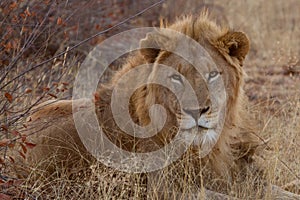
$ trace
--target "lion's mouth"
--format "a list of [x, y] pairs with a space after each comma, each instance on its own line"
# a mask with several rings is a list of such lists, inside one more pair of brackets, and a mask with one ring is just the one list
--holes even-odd
[[192, 126], [190, 122], [190, 124], [186, 124], [181, 127], [182, 130], [188, 130], [197, 129], [199, 131], [206, 131], [212, 129], [211, 127], [200, 125], [198, 125], [195, 123], [194, 122]]
[[207, 131], [216, 128], [218, 120], [219, 119], [218, 116], [212, 118], [212, 117], [208, 119], [208, 117], [204, 115], [199, 117], [198, 119], [193, 118], [192, 116], [186, 115], [180, 115], [182, 116], [177, 116], [180, 123], [180, 125], [181, 129], [186, 130], [195, 129], [195, 128], [199, 130], [200, 131]]
[[204, 124], [197, 124], [197, 122], [195, 121], [190, 120], [190, 121], [183, 123], [183, 126], [182, 124], [181, 129], [186, 130], [188, 130], [197, 129], [197, 130], [202, 132], [203, 131], [207, 131], [211, 129], [213, 129], [213, 127], [207, 126]]
[[207, 130], [211, 129], [211, 128], [200, 125], [197, 126], [197, 127], [199, 131], [203, 130]]
[[205, 131], [207, 131], [213, 129], [205, 126], [199, 125], [195, 125], [195, 126], [187, 128], [180, 128], [183, 130], [187, 131], [196, 130], [196, 132], [201, 133], [199, 132], [203, 133]]

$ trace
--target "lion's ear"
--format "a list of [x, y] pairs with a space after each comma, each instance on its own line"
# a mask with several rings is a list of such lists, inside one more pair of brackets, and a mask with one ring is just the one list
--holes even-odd
[[248, 37], [242, 32], [229, 32], [219, 38], [215, 44], [219, 51], [224, 55], [227, 60], [231, 57], [231, 61], [236, 62], [241, 66], [243, 65], [243, 62], [245, 58], [249, 51], [250, 45], [250, 43]]
[[159, 32], [160, 31], [156, 31], [147, 34], [146, 38], [142, 39], [140, 42], [140, 51], [141, 53], [147, 61], [148, 62], [153, 63], [158, 55], [161, 49], [165, 49], [169, 41], [169, 38], [165, 35]]

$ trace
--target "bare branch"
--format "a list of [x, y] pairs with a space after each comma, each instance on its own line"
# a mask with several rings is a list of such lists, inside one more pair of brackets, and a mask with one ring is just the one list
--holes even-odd
[[59, 53], [55, 56], [40, 63], [21, 73], [17, 76], [13, 78], [1, 87], [0, 90], [1, 90], [14, 81], [20, 77], [21, 77], [27, 73], [59, 57], [64, 55], [64, 54], [69, 52], [75, 49], [85, 43], [98, 36], [108, 32], [116, 28], [133, 19], [149, 10], [154, 7], [163, 3], [166, 0], [160, 0], [159, 2], [155, 3], [139, 12], [134, 15], [131, 16], [120, 22], [105, 30], [99, 32], [87, 38], [73, 46], [66, 50], [60, 53]]

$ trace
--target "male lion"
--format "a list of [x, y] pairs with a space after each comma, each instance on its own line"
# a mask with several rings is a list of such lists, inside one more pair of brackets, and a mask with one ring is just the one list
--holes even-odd
[[[112, 79], [110, 83], [103, 87], [99, 87], [94, 102], [99, 123], [110, 140], [120, 148], [133, 152], [147, 152], [157, 150], [170, 143], [175, 136], [179, 127], [187, 133], [192, 132], [196, 134], [189, 151], [196, 152], [216, 142], [211, 151], [204, 157], [195, 158], [197, 168], [204, 166], [214, 174], [226, 180], [230, 183], [250, 169], [255, 172], [261, 172], [252, 162], [257, 148], [261, 143], [252, 125], [253, 121], [247, 111], [247, 101], [243, 89], [244, 79], [243, 62], [249, 50], [249, 38], [242, 32], [233, 31], [225, 27], [221, 27], [208, 19], [207, 14], [204, 13], [197, 17], [184, 17], [166, 28], [182, 33], [191, 38], [203, 47], [216, 65], [215, 67], [209, 62], [198, 62], [193, 56], [198, 54], [192, 48], [186, 50], [195, 63], [192, 63], [169, 51], [179, 43], [175, 36], [163, 31], [150, 33], [140, 42], [141, 50], [128, 58], [127, 62]], [[51, 172], [58, 170], [58, 166], [72, 167], [77, 166], [79, 162], [88, 163], [94, 159], [86, 149], [79, 137], [73, 121], [72, 103], [77, 109], [93, 109], [85, 107], [91, 100], [81, 99], [73, 102], [69, 100], [43, 103], [30, 118], [32, 124], [28, 127], [34, 127], [37, 133], [32, 135], [32, 141], [38, 145], [28, 152], [28, 162], [32, 165], [40, 165], [42, 169]], [[155, 135], [147, 138], [135, 137], [126, 133], [118, 127], [112, 115], [111, 104], [113, 90], [122, 76], [132, 69], [146, 63], [154, 63], [147, 72], [143, 71], [127, 84], [134, 85], [141, 80], [145, 82], [153, 82], [159, 77], [165, 81], [167, 88], [154, 84], [143, 85], [136, 90], [131, 97], [128, 106], [132, 120], [137, 124], [145, 127], [151, 123], [151, 119], [155, 120], [149, 110], [155, 103], [164, 106], [167, 116], [163, 128]], [[185, 103], [185, 107], [180, 107], [179, 101], [188, 100], [187, 93], [187, 84], [191, 86], [197, 99], [198, 105]], [[170, 66], [178, 73], [160, 72], [160, 64]], [[219, 136], [217, 129], [218, 123], [225, 117], [224, 125]], [[222, 106], [217, 104], [225, 100], [225, 115], [220, 115]], [[218, 80], [223, 82], [226, 96], [223, 96]], [[46, 126], [36, 126], [41, 122], [47, 122]], [[192, 64], [200, 66], [201, 74]], [[163, 49], [170, 46], [170, 50]], [[169, 90], [175, 91], [176, 95]], [[153, 116], [161, 119], [158, 115]]]

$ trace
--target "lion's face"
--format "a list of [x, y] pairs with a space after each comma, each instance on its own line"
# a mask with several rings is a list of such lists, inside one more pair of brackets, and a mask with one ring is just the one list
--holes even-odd
[[[153, 68], [149, 76], [149, 82], [157, 82], [157, 80], [164, 80], [165, 86], [149, 86], [145, 103], [147, 108], [154, 104], [162, 104], [167, 110], [169, 115], [169, 121], [168, 126], [176, 126], [188, 133], [197, 133], [195, 138], [193, 144], [199, 146], [215, 144], [222, 131], [221, 129], [227, 117], [233, 120], [233, 115], [239, 96], [240, 89], [242, 86], [242, 63], [249, 49], [249, 42], [247, 36], [240, 32], [234, 32], [222, 31], [208, 39], [203, 34], [199, 33], [191, 35], [185, 30], [195, 28], [189, 25], [183, 29], [176, 30], [176, 24], [173, 28], [177, 31], [185, 34], [202, 46], [208, 54], [197, 54], [194, 48], [185, 48], [184, 51], [190, 58], [188, 61], [170, 51], [162, 50], [169, 46], [175, 49], [180, 49], [180, 40], [171, 35], [167, 35], [163, 32], [159, 33], [149, 33], [145, 39], [141, 41], [141, 47], [146, 48], [140, 51], [149, 63], [154, 63]], [[164, 66], [169, 66], [174, 70], [162, 70]], [[155, 118], [161, 119], [160, 112]], [[192, 95], [196, 97], [196, 102], [193, 100]], [[194, 137], [194, 135], [187, 135], [186, 137]], [[149, 48], [149, 46], [158, 48], [156, 49]], [[192, 92], [187, 88], [192, 87]], [[181, 29], [184, 26], [180, 24]]]
[[[170, 54], [167, 52], [162, 52], [160, 57], [164, 59], [159, 60], [154, 64], [154, 68], [149, 77], [153, 83], [156, 79], [163, 79], [165, 84], [163, 88], [159, 86], [152, 88], [148, 96], [150, 99], [154, 96], [156, 97], [155, 102], [161, 104], [168, 110], [170, 115], [174, 115], [182, 131], [183, 130], [192, 130], [197, 132], [194, 142], [195, 145], [199, 145], [203, 143], [209, 143], [216, 142], [218, 135], [217, 130], [218, 123], [222, 121], [222, 110], [226, 102], [226, 93], [222, 84], [223, 82], [223, 69], [217, 67], [207, 59], [203, 59], [198, 65], [198, 72], [196, 67], [180, 57], [174, 54]], [[170, 66], [175, 70], [160, 70], [159, 67], [164, 66]], [[193, 101], [190, 95], [195, 95], [197, 102]], [[189, 90], [190, 87], [193, 90]]]

